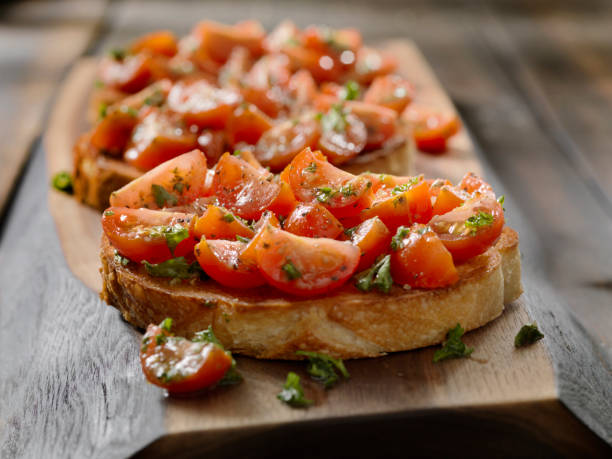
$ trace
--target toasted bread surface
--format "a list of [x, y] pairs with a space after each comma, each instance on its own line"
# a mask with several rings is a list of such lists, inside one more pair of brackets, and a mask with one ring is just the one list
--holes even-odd
[[173, 317], [173, 330], [180, 335], [188, 336], [211, 325], [224, 346], [237, 353], [265, 359], [296, 359], [295, 351], [302, 349], [321, 352], [340, 358], [374, 357], [390, 352], [414, 349], [442, 342], [448, 330], [459, 323], [467, 330], [475, 329], [498, 317], [504, 309], [504, 304], [517, 298], [522, 291], [520, 279], [520, 261], [517, 232], [506, 227], [496, 245], [483, 254], [459, 266], [460, 281], [451, 287], [432, 290], [406, 290], [396, 284], [388, 295], [376, 292], [362, 293], [350, 283], [326, 296], [303, 299], [284, 294], [270, 286], [246, 290], [225, 288], [211, 280], [175, 283], [170, 279], [149, 277], [142, 266], [130, 262], [126, 267], [115, 259], [115, 252], [105, 235], [102, 239], [101, 252], [103, 287], [101, 298], [119, 309], [126, 320], [143, 329], [150, 323], [159, 323], [166, 317]]

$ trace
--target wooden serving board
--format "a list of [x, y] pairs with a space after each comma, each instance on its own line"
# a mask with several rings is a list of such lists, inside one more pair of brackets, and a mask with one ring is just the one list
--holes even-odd
[[[180, 450], [186, 455], [197, 452], [221, 450], [229, 458], [233, 453], [247, 456], [245, 448], [272, 447], [270, 442], [298, 433], [302, 445], [313, 445], [320, 438], [351, 440], [352, 422], [389, 423], [389, 431], [394, 430], [392, 419], [408, 419], [410, 428], [424, 438], [431, 438], [431, 451], [442, 451], [441, 439], [468, 445], [466, 438], [508, 445], [511, 438], [528, 439], [527, 443], [511, 445], [517, 453], [529, 443], [544, 449], [583, 452], [594, 435], [560, 404], [553, 366], [544, 340], [526, 349], [516, 350], [513, 345], [514, 336], [523, 324], [533, 322], [527, 313], [526, 294], [520, 299], [507, 307], [503, 315], [488, 325], [466, 335], [465, 342], [476, 349], [472, 358], [432, 364], [433, 348], [395, 354], [382, 358], [347, 362], [352, 379], [328, 391], [307, 378], [303, 364], [238, 358], [238, 367], [246, 380], [239, 386], [215, 391], [201, 398], [179, 399], [159, 397], [165, 408], [165, 433], [143, 452], [169, 453]], [[95, 79], [96, 61], [84, 58], [76, 64], [62, 87], [44, 139], [49, 173], [72, 169], [72, 144], [83, 130], [87, 101]], [[76, 276], [96, 292], [100, 290], [98, 251], [100, 236], [99, 213], [60, 193], [50, 192], [49, 204], [68, 265]], [[419, 101], [446, 110], [455, 110], [418, 49], [409, 41], [393, 41], [385, 45], [400, 61], [400, 73], [415, 84]], [[442, 156], [415, 155], [416, 170], [430, 177], [442, 176], [456, 182], [468, 171], [483, 172], [467, 132], [463, 130], [450, 141], [450, 151]], [[275, 399], [289, 370], [301, 373], [307, 395], [317, 403], [307, 410], [291, 409]], [[372, 163], [366, 169], [388, 173], [388, 166]], [[442, 438], [437, 436], [440, 420], [447, 430]], [[487, 431], [487, 439], [479, 440], [475, 432]], [[329, 424], [337, 424], [336, 428], [328, 431]], [[404, 160], [407, 175], [410, 162]], [[397, 162], [391, 166], [399, 174]]]

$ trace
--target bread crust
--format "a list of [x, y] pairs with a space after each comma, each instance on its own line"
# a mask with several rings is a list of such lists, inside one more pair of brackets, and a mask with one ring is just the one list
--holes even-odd
[[432, 290], [406, 289], [395, 285], [389, 294], [360, 292], [350, 283], [329, 295], [304, 299], [284, 294], [270, 286], [246, 290], [226, 288], [211, 280], [176, 283], [170, 280], [148, 276], [143, 267], [131, 262], [125, 267], [115, 259], [114, 250], [106, 236], [102, 237], [101, 252], [103, 288], [101, 298], [119, 310], [127, 322], [144, 329], [149, 323], [159, 323], [166, 317], [173, 317], [173, 329], [178, 335], [188, 336], [211, 325], [224, 346], [234, 352], [263, 359], [298, 359], [294, 352], [301, 349], [321, 352], [344, 359], [374, 357], [390, 352], [409, 350], [442, 342], [448, 330], [459, 323], [468, 331], [484, 325], [501, 314], [505, 304], [518, 298], [522, 291], [520, 279], [520, 258], [517, 232], [506, 227], [496, 244], [483, 254], [458, 267], [460, 281], [451, 287]]

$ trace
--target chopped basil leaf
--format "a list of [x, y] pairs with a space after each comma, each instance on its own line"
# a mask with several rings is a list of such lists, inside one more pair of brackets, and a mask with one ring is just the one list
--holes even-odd
[[297, 351], [296, 354], [307, 357], [309, 361], [307, 371], [313, 379], [322, 383], [326, 389], [331, 387], [338, 381], [339, 377], [338, 373], [345, 378], [349, 378], [350, 376], [341, 359], [336, 359], [324, 354], [307, 351]]
[[288, 372], [287, 379], [281, 391], [277, 396], [279, 400], [293, 407], [305, 407], [312, 404], [313, 401], [305, 398], [303, 389], [300, 383], [300, 378], [295, 372]]
[[114, 211], [110, 210], [106, 210], [105, 212], [104, 210], [104, 216], [111, 216], [115, 215]]
[[171, 318], [165, 318], [159, 325], [161, 329], [167, 331], [165, 332], [170, 332], [171, 330], [173, 319]]
[[408, 191], [412, 186], [416, 185], [420, 181], [420, 177], [416, 176], [418, 177], [412, 177], [409, 182], [396, 186], [392, 189], [392, 194], [394, 195]]
[[208, 329], [196, 332], [194, 338], [191, 340], [194, 342], [204, 342], [211, 343], [215, 344], [223, 349], [224, 349], [221, 343], [215, 335], [211, 326], [209, 324]]
[[360, 86], [355, 80], [350, 80], [345, 84], [342, 96], [344, 100], [355, 100], [359, 98], [360, 94]]
[[544, 336], [538, 328], [536, 323], [525, 325], [524, 324], [515, 337], [514, 343], [516, 348], [532, 344], [543, 338]]
[[353, 189], [351, 184], [350, 183], [346, 185], [343, 185], [338, 191], [345, 197], [349, 197], [352, 195], [356, 196], [357, 194]]
[[103, 102], [99, 105], [98, 110], [98, 118], [101, 119], [105, 118], [107, 116], [108, 110], [108, 104], [104, 102]]
[[305, 171], [310, 173], [314, 173], [315, 172], [317, 168], [317, 164], [315, 162], [311, 162], [308, 166], [303, 169]]
[[410, 234], [410, 227], [401, 226], [397, 229], [396, 233], [392, 238], [390, 245], [391, 248], [394, 252], [403, 248], [403, 239]]
[[503, 207], [505, 200], [505, 196], [503, 195], [501, 195], [497, 200], [500, 205], [502, 206], [502, 210], [504, 211], [507, 210]]
[[474, 348], [467, 347], [461, 340], [461, 338], [464, 333], [464, 329], [458, 323], [455, 328], [449, 330], [448, 332], [442, 348], [437, 350], [434, 354], [433, 363], [448, 359], [467, 357], [473, 352]]
[[145, 98], [144, 103], [145, 105], [152, 106], [161, 106], [163, 103], [165, 98], [163, 93], [159, 90], [156, 90], [154, 93], [149, 96]]
[[236, 220], [235, 216], [231, 213], [229, 213], [229, 212], [225, 214], [220, 218], [224, 221], [230, 223]]
[[127, 266], [130, 262], [131, 261], [127, 258], [120, 255], [116, 249], [114, 252], [114, 261], [117, 263], [122, 265], [123, 266]]
[[334, 104], [321, 118], [321, 124], [323, 131], [327, 132], [331, 131], [340, 132], [344, 132], [346, 128], [347, 123], [346, 118], [346, 113], [343, 109], [341, 104]]
[[218, 383], [219, 386], [224, 386], [238, 384], [244, 379], [236, 369], [236, 362], [232, 356], [231, 352], [225, 350], [224, 347], [215, 335], [211, 326], [209, 325], [208, 329], [197, 332], [191, 342], [202, 342], [211, 343], [217, 346], [226, 352], [232, 359], [232, 363], [230, 368]]
[[146, 270], [151, 276], [181, 279], [188, 279], [200, 276], [200, 277], [204, 274], [197, 262], [190, 263], [183, 257], [176, 257], [157, 264], [152, 264], [146, 261], [146, 260], [142, 262]]
[[301, 274], [298, 269], [294, 266], [290, 260], [287, 260], [285, 264], [283, 265], [281, 269], [285, 272], [289, 280], [293, 280], [297, 279], [301, 277]]
[[165, 237], [167, 245], [173, 255], [175, 249], [178, 245], [181, 242], [189, 237], [189, 233], [188, 229], [183, 227], [180, 225], [173, 225], [166, 228], [163, 233]]
[[124, 49], [120, 48], [114, 48], [109, 51], [110, 56], [115, 60], [118, 61], [122, 61], [126, 56], [126, 52]]
[[465, 223], [465, 226], [472, 229], [472, 234], [475, 234], [480, 227], [489, 226], [493, 223], [494, 219], [493, 215], [479, 210], [478, 214], [472, 216], [467, 219]]
[[167, 204], [170, 206], [175, 206], [178, 202], [177, 197], [167, 191], [163, 186], [156, 184], [152, 184], [151, 188], [156, 203], [159, 208], [164, 208]]
[[64, 192], [68, 194], [73, 194], [73, 183], [71, 175], [67, 172], [63, 171], [54, 175], [52, 181], [52, 185], [56, 190]]
[[390, 270], [390, 255], [386, 255], [372, 266], [372, 267], [362, 272], [357, 275], [357, 281], [354, 285], [360, 290], [366, 292], [370, 291], [374, 286], [380, 291], [388, 294], [393, 284], [393, 281]]
[[352, 227], [344, 230], [344, 234], [350, 238], [352, 238], [352, 237], [356, 231], [359, 225]]
[[316, 188], [315, 191], [316, 192], [315, 196], [318, 201], [322, 203], [327, 203], [331, 197], [332, 198], [338, 192], [329, 187], [325, 186], [325, 187]]
[[235, 237], [237, 241], [245, 243], [249, 243], [250, 241], [250, 239], [239, 235], [236, 235]]
[[146, 350], [148, 346], [149, 341], [150, 343], [150, 338], [151, 337], [147, 336], [143, 338], [141, 348], [141, 352], [147, 351]]

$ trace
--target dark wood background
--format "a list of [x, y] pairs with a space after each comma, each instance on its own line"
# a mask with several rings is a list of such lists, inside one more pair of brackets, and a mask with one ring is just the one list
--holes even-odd
[[[563, 404], [605, 441], [612, 442], [612, 334], [612, 122], [612, 2], [471, 1], [343, 1], [311, 2], [290, 0], [282, 2], [219, 1], [203, 2], [74, 1], [9, 3], [0, 7], [0, 208], [6, 199], [0, 226], [0, 457], [128, 457], [163, 433], [164, 405], [158, 390], [143, 383], [137, 360], [138, 334], [69, 273], [64, 261], [46, 204], [48, 191], [43, 152], [36, 139], [55, 86], [71, 61], [83, 52], [95, 54], [151, 29], [164, 26], [182, 34], [200, 17], [228, 22], [256, 16], [269, 28], [287, 16], [301, 25], [312, 23], [359, 27], [368, 43], [396, 37], [410, 37], [418, 44], [460, 110], [466, 126], [480, 150], [489, 178], [506, 193], [511, 224], [520, 232], [527, 293], [538, 300], [530, 312], [546, 334]], [[450, 413], [443, 422], [423, 419], [424, 428], [403, 432], [400, 418], [368, 426], [372, 441], [388, 442], [382, 432], [390, 432], [414, 445], [427, 433], [455, 429], [463, 422]], [[551, 450], [525, 448], [522, 437], [509, 435], [498, 449], [475, 433], [472, 442], [461, 443], [461, 452], [480, 445], [482, 452], [552, 454]], [[453, 451], [442, 432], [428, 452]], [[354, 425], [337, 430], [338, 438], [346, 440], [364, 428]], [[281, 434], [297, 437], [305, 432], [288, 429]], [[475, 413], [486, 437], [486, 419]], [[258, 447], [255, 440], [243, 443], [247, 448]], [[324, 451], [304, 441], [319, 455]], [[280, 442], [279, 433], [266, 441]]]

